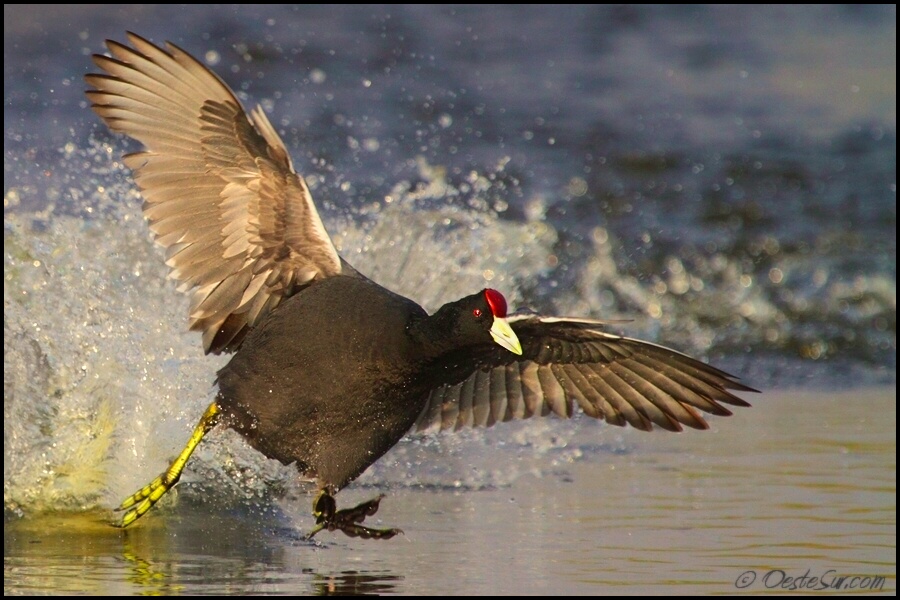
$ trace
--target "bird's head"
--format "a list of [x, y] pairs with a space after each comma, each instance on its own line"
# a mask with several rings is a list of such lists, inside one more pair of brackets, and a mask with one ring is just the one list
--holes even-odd
[[430, 319], [434, 326], [430, 333], [433, 339], [436, 335], [442, 339], [430, 340], [441, 345], [457, 348], [493, 342], [516, 355], [522, 355], [521, 343], [507, 320], [507, 302], [501, 293], [492, 289], [485, 289], [479, 292], [442, 306]]

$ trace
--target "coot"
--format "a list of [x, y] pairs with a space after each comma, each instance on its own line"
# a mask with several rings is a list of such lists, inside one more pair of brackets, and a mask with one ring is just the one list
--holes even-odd
[[294, 463], [302, 476], [316, 480], [319, 491], [312, 508], [317, 523], [310, 536], [325, 528], [368, 538], [390, 539], [400, 530], [368, 528], [360, 523], [378, 510], [379, 498], [339, 511], [332, 495], [355, 479], [413, 428], [460, 429], [549, 413], [570, 418], [576, 405], [592, 417], [645, 430], [709, 427], [699, 412], [730, 416], [724, 405], [750, 406], [732, 392], [756, 392], [720, 370], [662, 346], [601, 332], [602, 321], [573, 318], [547, 318], [528, 312], [508, 313], [504, 296], [488, 288], [446, 305], [430, 316], [417, 303], [388, 290], [359, 273], [338, 255], [321, 221], [303, 178], [294, 171], [287, 149], [260, 106], [248, 113], [225, 83], [193, 57], [170, 42], [162, 48], [133, 33], [126, 34], [132, 47], [107, 40], [110, 56], [94, 55], [94, 62], [104, 73], [86, 75], [92, 107], [111, 129], [137, 139], [146, 149], [124, 157], [145, 199], [143, 210], [157, 242], [166, 249], [166, 263], [183, 291], [191, 291], [190, 329], [201, 332], [206, 353], [234, 352], [232, 360], [218, 372], [216, 395], [183, 451], [161, 476], [122, 502], [124, 528], [146, 513], [178, 480], [189, 457], [204, 435], [217, 424], [237, 430], [259, 451], [286, 464]]

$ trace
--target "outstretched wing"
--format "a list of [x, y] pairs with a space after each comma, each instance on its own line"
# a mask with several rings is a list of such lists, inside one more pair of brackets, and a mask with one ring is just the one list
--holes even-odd
[[259, 106], [248, 115], [227, 85], [200, 62], [170, 42], [163, 49], [132, 33], [127, 36], [133, 48], [108, 40], [110, 56], [94, 55], [95, 64], [106, 73], [87, 75], [85, 79], [94, 89], [86, 92], [94, 110], [112, 130], [137, 139], [146, 149], [124, 158], [145, 198], [143, 210], [158, 243], [168, 250], [166, 262], [181, 291], [192, 290], [189, 328], [203, 332], [204, 350], [217, 353], [236, 350], [249, 329], [287, 297], [314, 280], [341, 273], [341, 261], [321, 221], [304, 180], [294, 171], [287, 149]]
[[448, 358], [445, 371], [449, 376], [448, 381], [431, 392], [427, 405], [417, 422], [417, 430], [457, 430], [464, 427], [488, 427], [497, 422], [553, 413], [563, 417], [572, 417], [575, 403], [588, 415], [621, 426], [628, 424], [642, 430], [651, 431], [654, 425], [670, 431], [681, 431], [683, 425], [697, 429], [709, 428], [699, 411], [724, 416], [732, 414], [723, 404], [746, 407], [747, 403], [731, 391], [757, 392], [727, 373], [673, 350], [655, 344], [602, 332], [598, 328], [603, 322], [582, 319], [544, 318], [533, 315], [513, 315], [508, 320], [522, 344], [523, 356], [516, 356], [506, 350], [487, 347], [475, 352], [460, 353]]

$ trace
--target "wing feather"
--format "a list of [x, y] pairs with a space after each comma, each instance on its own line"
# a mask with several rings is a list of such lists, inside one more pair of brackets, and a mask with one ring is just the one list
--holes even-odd
[[205, 351], [218, 353], [237, 349], [247, 332], [283, 300], [314, 280], [340, 274], [343, 265], [320, 219], [305, 181], [293, 168], [285, 145], [259, 106], [248, 114], [228, 86], [199, 61], [173, 44], [160, 47], [130, 32], [127, 45], [107, 40], [110, 56], [94, 55], [94, 63], [104, 72], [85, 76], [93, 89], [86, 92], [94, 110], [112, 130], [132, 137], [144, 145], [144, 150], [123, 157], [144, 197], [144, 213], [157, 242], [167, 250], [166, 262], [181, 291], [195, 290], [191, 297], [190, 328], [202, 332]]
[[[655, 427], [671, 431], [681, 431], [685, 426], [697, 429], [709, 428], [700, 411], [722, 417], [732, 414], [724, 405], [750, 406], [733, 392], [757, 392], [727, 373], [674, 350], [656, 344], [606, 333], [598, 329], [603, 322], [582, 319], [544, 318], [531, 314], [517, 314], [508, 319], [522, 345], [524, 354], [519, 356], [488, 345], [471, 352], [471, 371], [436, 387], [430, 394], [417, 429], [458, 429], [469, 426], [491, 426], [497, 422], [553, 413], [560, 417], [572, 417], [575, 404], [587, 415], [621, 427], [628, 424], [638, 429], [650, 431]], [[449, 390], [460, 390], [454, 396]]]

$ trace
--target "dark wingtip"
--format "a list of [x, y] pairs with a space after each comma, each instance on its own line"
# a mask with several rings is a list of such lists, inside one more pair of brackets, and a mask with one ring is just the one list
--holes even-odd
[[740, 391], [755, 393], [762, 393], [762, 391], [746, 385], [736, 382], [735, 381], [730, 389], [734, 389]]
[[[727, 390], [752, 393], [763, 393], [759, 390], [738, 382], [733, 376], [731, 376], [727, 385], [724, 386]], [[729, 394], [737, 401], [732, 404], [739, 406], [743, 406], [748, 407], [752, 405], [732, 394]]]

